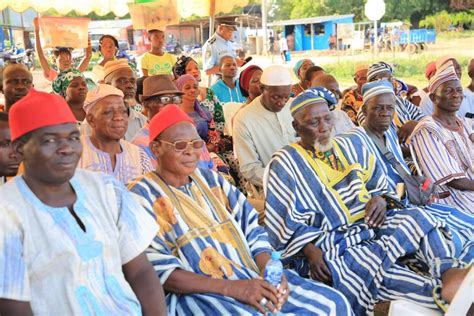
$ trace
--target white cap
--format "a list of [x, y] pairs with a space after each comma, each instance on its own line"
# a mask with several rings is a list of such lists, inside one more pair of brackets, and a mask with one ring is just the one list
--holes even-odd
[[118, 89], [113, 86], [106, 84], [99, 84], [93, 89], [88, 91], [86, 97], [83, 108], [87, 115], [90, 111], [98, 102], [106, 97], [113, 95], [116, 96], [125, 97], [122, 91]]
[[264, 69], [259, 83], [269, 86], [287, 86], [292, 84], [291, 76], [290, 72], [286, 67], [279, 65], [273, 65]]

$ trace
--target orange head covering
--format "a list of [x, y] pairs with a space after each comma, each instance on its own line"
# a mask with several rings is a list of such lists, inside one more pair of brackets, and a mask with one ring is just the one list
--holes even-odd
[[64, 98], [58, 95], [36, 91], [36, 90], [32, 88], [27, 95], [12, 106], [9, 113], [9, 121], [11, 132], [11, 139], [13, 141], [30, 132], [43, 127], [63, 124], [68, 123], [77, 123], [77, 121]]
[[154, 141], [160, 134], [168, 128], [178, 123], [183, 122], [189, 122], [194, 124], [193, 120], [183, 111], [177, 106], [173, 104], [169, 104], [163, 108], [160, 112], [155, 115], [150, 122], [149, 127], [149, 138], [150, 142]]
[[431, 62], [427, 64], [425, 68], [425, 75], [426, 79], [430, 80], [432, 76], [436, 73], [436, 62]]

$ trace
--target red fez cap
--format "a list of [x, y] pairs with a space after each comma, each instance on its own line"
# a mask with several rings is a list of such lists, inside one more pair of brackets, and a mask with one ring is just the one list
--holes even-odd
[[194, 124], [193, 120], [183, 111], [177, 106], [173, 104], [169, 104], [163, 108], [160, 112], [155, 115], [150, 122], [149, 127], [149, 138], [150, 142], [154, 141], [160, 134], [168, 128], [180, 122], [189, 122]]
[[253, 65], [251, 65], [241, 72], [240, 78], [239, 82], [241, 87], [246, 91], [248, 92], [249, 88], [250, 80], [253, 75], [255, 71], [259, 70], [262, 71], [262, 70], [259, 66]]
[[77, 121], [64, 98], [58, 95], [36, 91], [35, 89], [30, 89], [29, 93], [11, 107], [9, 114], [9, 121], [11, 132], [11, 137], [12, 141], [30, 132], [43, 127], [68, 123], [77, 123]]
[[436, 73], [436, 62], [431, 62], [427, 64], [425, 68], [425, 75], [426, 79], [430, 80], [432, 76]]

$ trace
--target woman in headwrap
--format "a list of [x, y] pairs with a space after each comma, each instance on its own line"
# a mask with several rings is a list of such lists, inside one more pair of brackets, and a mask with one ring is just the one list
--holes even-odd
[[224, 108], [225, 126], [225, 130], [226, 134], [232, 136], [232, 127], [233, 119], [240, 110], [249, 104], [257, 97], [261, 94], [260, 84], [260, 80], [263, 70], [259, 67], [255, 65], [251, 65], [242, 71], [240, 75], [239, 82], [240, 87], [243, 96], [247, 98], [245, 103], [227, 103]]
[[79, 70], [72, 68], [68, 69], [68, 70], [60, 72], [58, 76], [53, 83], [53, 91], [57, 94], [61, 95], [65, 99], [72, 111], [77, 120], [78, 126], [84, 121], [86, 114], [83, 107], [86, 97], [88, 90], [86, 79], [83, 74]]
[[197, 99], [199, 92], [199, 88], [198, 81], [191, 75], [181, 75], [176, 81], [176, 85], [179, 90], [184, 93], [182, 97], [182, 101], [179, 106], [193, 121], [199, 136], [206, 142], [209, 153], [215, 153], [215, 155], [210, 154], [219, 172], [229, 173], [229, 168], [227, 165], [217, 154], [223, 151], [221, 147], [220, 149], [221, 141], [220, 134], [215, 131], [215, 125], [211, 113], [202, 107]]
[[255, 65], [251, 65], [241, 72], [239, 82], [242, 93], [247, 99], [245, 105], [250, 103], [257, 97], [261, 94], [260, 83], [260, 79], [263, 71], [260, 67]]
[[[214, 92], [206, 87], [199, 87], [199, 94], [197, 99], [200, 101], [201, 106], [210, 112], [212, 115], [216, 126], [216, 130], [220, 133], [224, 133], [224, 128], [225, 122], [222, 105], [220, 101], [214, 94]], [[176, 79], [183, 75], [187, 74], [192, 75], [199, 83], [201, 80], [201, 74], [196, 61], [190, 57], [184, 55], [177, 59], [176, 63], [173, 67], [173, 73]]]
[[305, 80], [305, 76], [306, 70], [312, 66], [314, 66], [314, 63], [309, 59], [300, 59], [295, 65], [293, 69], [294, 73], [299, 80], [299, 82], [293, 85], [291, 89], [292, 95], [295, 96], [299, 95], [302, 92], [308, 88], [306, 85]]
[[182, 99], [180, 106], [180, 108], [192, 118], [196, 126], [199, 135], [207, 144], [209, 141], [209, 127], [212, 122], [212, 115], [206, 110], [202, 108], [197, 98], [199, 94], [199, 88], [198, 81], [191, 75], [181, 75], [176, 81], [176, 85], [179, 90], [184, 93]]
[[217, 167], [218, 171], [231, 174], [234, 183], [243, 187], [240, 182], [241, 177], [239, 173], [239, 166], [233, 154], [232, 138], [224, 136], [222, 132], [218, 131], [210, 113], [202, 105], [198, 100], [199, 90], [198, 81], [192, 75], [186, 74], [179, 77], [176, 81], [177, 88], [184, 93], [180, 107], [185, 112], [192, 118], [196, 125], [196, 128], [201, 138], [206, 141], [209, 151], [214, 162]]

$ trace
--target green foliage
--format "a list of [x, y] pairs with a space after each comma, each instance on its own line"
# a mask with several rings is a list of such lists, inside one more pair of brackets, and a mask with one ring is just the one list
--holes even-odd
[[[397, 58], [391, 59], [385, 58], [384, 60], [395, 65], [394, 75], [405, 82], [412, 84], [420, 88], [427, 86], [428, 82], [424, 76], [426, 64], [435, 60], [439, 57], [429, 54], [418, 54], [420, 55], [415, 55], [410, 58]], [[325, 70], [336, 78], [343, 89], [344, 89], [355, 84], [352, 78], [354, 69], [354, 61], [339, 61], [341, 62], [330, 63], [321, 65]], [[465, 56], [457, 58], [461, 65], [464, 72], [465, 72], [470, 58]], [[463, 85], [467, 85], [469, 81], [468, 75], [463, 75]], [[373, 59], [366, 62], [370, 63], [376, 62], [380, 59]]]
[[[425, 70], [426, 64], [435, 60], [439, 57], [429, 54], [421, 54], [413, 56], [410, 58], [385, 58], [384, 60], [395, 65], [395, 69], [394, 73], [395, 77], [400, 79], [407, 83], [417, 86], [419, 88], [423, 88], [427, 86], [428, 82], [425, 77]], [[336, 77], [342, 90], [355, 84], [352, 78], [354, 70], [354, 61], [342, 61], [338, 62], [321, 65], [325, 71]], [[462, 77], [463, 85], [467, 85], [469, 81], [469, 77], [465, 73], [470, 58], [465, 56], [456, 58], [461, 65], [464, 74]], [[367, 60], [368, 64], [376, 62], [380, 60], [381, 59], [375, 59]]]
[[[311, 17], [315, 17], [323, 15], [342, 14], [355, 14], [355, 21], [363, 21], [367, 20], [364, 14], [364, 7], [367, 0], [273, 0], [273, 20], [282, 20], [296, 18]], [[400, 20], [404, 21], [408, 19], [416, 22], [427, 15], [439, 11], [449, 9], [449, 2], [446, 0], [385, 0], [386, 6], [386, 13], [382, 21]]]
[[448, 30], [448, 29], [451, 24], [457, 27], [464, 27], [465, 25], [469, 25], [471, 29], [474, 29], [474, 9], [469, 11], [465, 11], [454, 13], [449, 13], [446, 11], [442, 11], [434, 15], [428, 16], [420, 22], [420, 26], [425, 27], [433, 27], [439, 32]]

